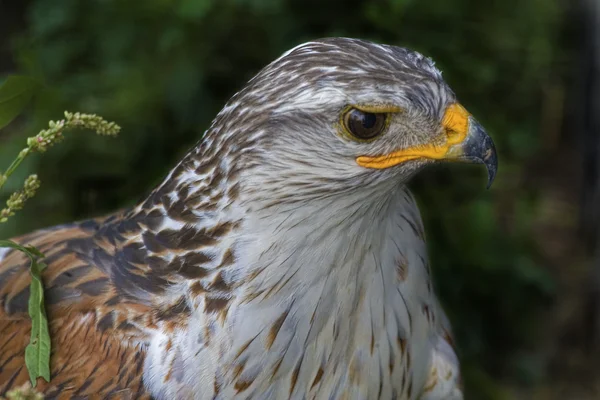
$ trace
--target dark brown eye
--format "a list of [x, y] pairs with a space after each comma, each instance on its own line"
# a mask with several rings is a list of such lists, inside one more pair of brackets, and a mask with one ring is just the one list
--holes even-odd
[[366, 112], [352, 108], [344, 116], [344, 124], [347, 131], [357, 138], [360, 139], [371, 139], [382, 133], [386, 125], [387, 113], [374, 113]]

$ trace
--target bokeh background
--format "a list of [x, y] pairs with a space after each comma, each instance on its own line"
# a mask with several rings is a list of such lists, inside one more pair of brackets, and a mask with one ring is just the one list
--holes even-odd
[[349, 36], [409, 47], [432, 57], [465, 106], [479, 119], [496, 141], [501, 162], [494, 188], [486, 192], [484, 168], [442, 166], [425, 171], [412, 182], [423, 212], [438, 291], [455, 328], [463, 368], [467, 399], [600, 399], [599, 351], [600, 347], [600, 248], [597, 230], [600, 219], [600, 85], [600, 7], [596, 0], [327, 0], [145, 0], [140, 2], [109, 0], [0, 0], [0, 81], [10, 74], [26, 74], [44, 81], [44, 87], [25, 114], [0, 132], [0, 169], [4, 169], [31, 136], [65, 110], [98, 113], [124, 127], [117, 140], [76, 133], [44, 155], [31, 156], [6, 186], [1, 200], [35, 170], [43, 182], [41, 191], [19, 215], [0, 227], [0, 238], [6, 238], [35, 229], [110, 212], [140, 200], [197, 140], [226, 100], [262, 67], [288, 49], [307, 40], [327, 36]]

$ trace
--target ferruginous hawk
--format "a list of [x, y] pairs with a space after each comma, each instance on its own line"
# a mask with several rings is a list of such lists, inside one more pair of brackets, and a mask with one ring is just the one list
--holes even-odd
[[[41, 230], [16, 239], [20, 243], [34, 245], [46, 254], [45, 286], [52, 341], [51, 380], [48, 384], [39, 379], [39, 389], [52, 398], [258, 399], [461, 399], [459, 366], [450, 337], [450, 327], [433, 291], [420, 211], [406, 186], [408, 179], [425, 166], [442, 160], [485, 163], [491, 184], [498, 166], [493, 142], [474, 118], [462, 107], [430, 59], [407, 49], [347, 38], [331, 38], [298, 45], [264, 68], [223, 107], [199, 142], [144, 201], [131, 208], [106, 217]], [[29, 380], [23, 357], [30, 330], [27, 308], [30, 278], [24, 254], [9, 250], [0, 262], [0, 394]]]

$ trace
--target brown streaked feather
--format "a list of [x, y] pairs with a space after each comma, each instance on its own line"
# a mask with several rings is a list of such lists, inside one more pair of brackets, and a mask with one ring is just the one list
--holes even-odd
[[[92, 396], [102, 398], [149, 398], [142, 384], [142, 369], [144, 360], [143, 333], [130, 322], [148, 312], [148, 306], [120, 301], [113, 305], [107, 305], [111, 299], [120, 296], [106, 271], [88, 261], [85, 253], [77, 252], [83, 247], [102, 244], [94, 239], [95, 221], [66, 226], [40, 231], [15, 239], [18, 243], [36, 246], [46, 255], [45, 260], [48, 266], [43, 275], [52, 346], [51, 367], [51, 383], [46, 383], [42, 378], [38, 378], [38, 388], [47, 398], [56, 397], [64, 398]], [[10, 251], [0, 262], [0, 395], [29, 381], [28, 373], [25, 367], [24, 352], [29, 340], [31, 325], [27, 312], [30, 279], [27, 256], [17, 251]]]

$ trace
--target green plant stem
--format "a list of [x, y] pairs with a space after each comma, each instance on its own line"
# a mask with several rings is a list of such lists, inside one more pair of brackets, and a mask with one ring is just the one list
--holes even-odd
[[0, 175], [3, 179], [0, 179], [0, 189], [3, 187], [7, 180], [18, 167], [30, 152], [28, 149], [23, 149], [19, 154], [16, 159], [14, 159], [7, 169], [5, 173], [1, 174]]
[[[47, 267], [41, 260], [45, 257], [39, 250], [32, 246], [22, 246], [17, 243], [7, 240], [0, 240], [0, 248], [6, 247], [18, 250], [26, 254], [30, 260], [29, 270], [31, 275], [29, 302], [28, 309], [32, 324], [30, 342], [25, 351], [25, 363], [30, 376], [31, 385], [35, 387], [38, 377], [42, 377], [46, 382], [50, 382], [50, 365], [51, 343], [44, 300], [44, 289], [42, 277], [42, 271]], [[65, 112], [65, 119], [56, 122], [50, 121], [48, 129], [40, 131], [36, 136], [27, 139], [27, 145], [10, 164], [5, 173], [0, 173], [0, 189], [28, 155], [33, 152], [44, 152], [50, 147], [64, 139], [63, 132], [68, 129], [75, 128], [85, 128], [93, 130], [98, 134], [103, 135], [116, 136], [121, 128], [113, 122], [108, 122], [95, 115]], [[0, 211], [0, 223], [4, 222], [18, 210], [22, 209], [26, 200], [34, 196], [40, 184], [37, 175], [33, 174], [26, 179], [23, 188], [13, 193], [7, 201], [7, 207]], [[9, 394], [9, 398], [29, 398], [15, 392], [14, 397]], [[36, 395], [36, 399], [41, 397]]]
[[26, 157], [29, 153], [29, 151], [28, 151], [23, 150], [11, 164], [7, 169], [7, 170], [4, 175], [8, 178], [16, 169]]
[[[96, 115], [90, 114], [64, 112], [64, 119], [57, 121], [50, 121], [48, 129], [42, 130], [35, 136], [27, 138], [27, 145], [11, 163], [5, 173], [0, 174], [0, 190], [8, 179], [16, 169], [29, 154], [33, 152], [44, 152], [54, 145], [60, 142], [64, 139], [63, 133], [67, 130], [77, 128], [86, 128], [95, 131], [98, 135], [116, 136], [120, 130], [119, 126], [113, 122], [109, 122]], [[22, 209], [25, 203], [29, 198], [33, 197], [40, 184], [37, 175], [31, 175], [25, 182], [23, 189], [15, 192], [10, 196], [6, 207], [0, 211], [0, 223], [4, 222], [18, 210]]]

